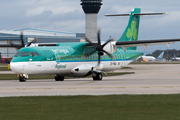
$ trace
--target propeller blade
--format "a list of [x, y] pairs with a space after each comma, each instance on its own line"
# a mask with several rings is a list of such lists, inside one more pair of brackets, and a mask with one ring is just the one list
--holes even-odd
[[107, 42], [103, 44], [102, 47], [103, 49], [104, 47], [105, 46], [110, 42], [115, 40], [113, 39], [108, 39], [110, 40], [106, 41]]
[[114, 59], [114, 58], [111, 54], [104, 50], [101, 51], [105, 52], [108, 56], [110, 56], [113, 61]]
[[32, 42], [29, 42], [27, 45], [27, 47], [31, 45]]
[[91, 44], [93, 43], [85, 36], [84, 35], [84, 39]]
[[22, 30], [20, 35], [22, 47], [24, 47], [25, 46], [23, 38], [23, 30]]
[[11, 40], [6, 41], [9, 42], [7, 43], [11, 45], [11, 47], [14, 47], [18, 49], [22, 48], [18, 45], [12, 43]]
[[100, 65], [101, 59], [101, 57], [98, 53], [98, 67]]
[[99, 47], [101, 45], [100, 36], [101, 29], [98, 29], [98, 41]]

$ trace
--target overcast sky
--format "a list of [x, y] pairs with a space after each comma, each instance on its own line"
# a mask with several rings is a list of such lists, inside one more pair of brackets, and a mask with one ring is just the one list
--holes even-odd
[[[0, 30], [12, 30], [30, 28], [38, 28], [52, 30], [72, 32], [79, 33], [85, 33], [85, 15], [80, 4], [80, 0], [6, 0], [1, 1], [0, 8]], [[142, 40], [158, 39], [175, 38], [180, 38], [180, 23], [179, 25], [180, 19], [180, 0], [119, 0], [103, 0], [103, 4], [101, 9], [98, 15], [98, 27], [102, 27], [101, 36], [102, 40], [107, 40], [111, 36], [117, 39], [119, 39], [125, 28], [128, 22], [129, 17], [105, 17], [104, 14], [129, 13], [130, 13], [132, 9], [136, 7], [141, 8], [141, 12], [168, 12], [170, 15], [156, 16], [147, 16], [141, 17], [140, 27], [139, 32], [139, 39]], [[160, 46], [156, 46], [148, 47], [146, 51], [142, 47], [137, 48], [147, 53], [152, 52], [157, 49], [163, 50], [168, 48], [165, 44]], [[169, 49], [180, 49], [180, 42], [179, 44], [171, 45]]]

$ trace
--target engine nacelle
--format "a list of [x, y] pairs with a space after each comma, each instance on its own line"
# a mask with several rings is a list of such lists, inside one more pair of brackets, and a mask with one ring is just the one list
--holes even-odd
[[[110, 42], [102, 49], [104, 50], [111, 54], [115, 53], [117, 50], [116, 42]], [[103, 42], [102, 44], [104, 44]]]
[[91, 71], [92, 67], [92, 65], [84, 64], [82, 65], [80, 65], [71, 70], [72, 73], [89, 73], [87, 72]]

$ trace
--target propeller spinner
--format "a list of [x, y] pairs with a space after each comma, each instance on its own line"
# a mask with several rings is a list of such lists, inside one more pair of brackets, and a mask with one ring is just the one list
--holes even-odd
[[114, 60], [114, 57], [109, 53], [103, 49], [109, 42], [114, 41], [114, 39], [113, 38], [108, 40], [102, 45], [101, 46], [100, 33], [101, 30], [99, 28], [97, 35], [98, 33], [98, 43], [92, 43], [85, 35], [85, 39], [88, 43], [89, 41], [90, 46], [94, 46], [95, 48], [95, 50], [94, 50], [88, 54], [86, 55], [89, 56], [93, 54], [97, 51], [98, 53], [98, 67], [100, 64], [101, 60], [101, 56], [104, 55], [105, 52], [109, 57], [111, 57], [112, 60]]

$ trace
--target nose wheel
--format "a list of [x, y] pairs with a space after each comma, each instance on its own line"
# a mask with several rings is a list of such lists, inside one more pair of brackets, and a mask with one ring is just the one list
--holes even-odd
[[55, 77], [55, 81], [64, 81], [64, 76], [63, 76], [56, 74]]
[[101, 73], [95, 73], [91, 74], [93, 75], [93, 80], [96, 81], [101, 81], [103, 76], [102, 75]]
[[28, 75], [26, 74], [18, 74], [19, 78], [19, 82], [26, 82], [26, 80], [28, 77]]
[[19, 80], [19, 82], [26, 82], [26, 78], [25, 77], [21, 77], [20, 75]]

